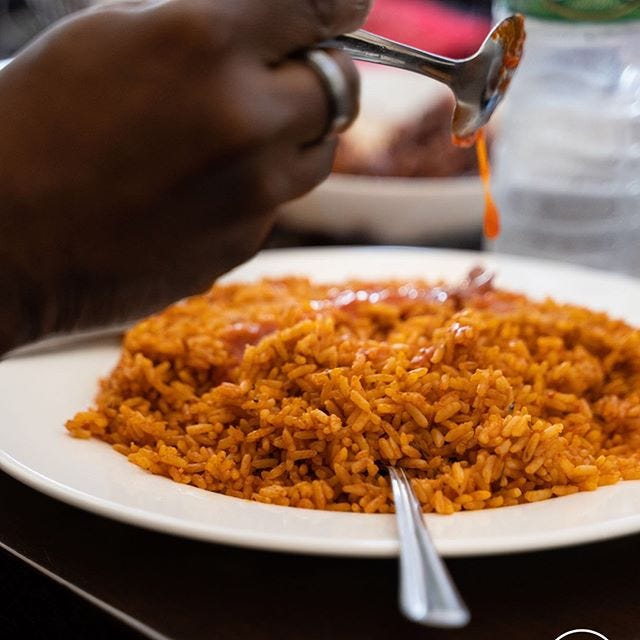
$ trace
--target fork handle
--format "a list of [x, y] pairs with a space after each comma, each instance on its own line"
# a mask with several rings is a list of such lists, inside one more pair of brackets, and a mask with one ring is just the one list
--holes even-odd
[[340, 36], [323, 44], [340, 49], [356, 59], [398, 68], [426, 75], [451, 87], [453, 77], [458, 61], [440, 56], [406, 45], [391, 40], [361, 29], [354, 32]]
[[422, 510], [408, 479], [401, 468], [388, 467], [396, 510], [396, 514], [400, 543], [400, 607], [406, 617], [415, 622], [431, 626], [446, 628], [458, 628], [468, 624], [470, 617], [469, 612], [457, 591], [453, 582], [431, 539], [423, 518]]

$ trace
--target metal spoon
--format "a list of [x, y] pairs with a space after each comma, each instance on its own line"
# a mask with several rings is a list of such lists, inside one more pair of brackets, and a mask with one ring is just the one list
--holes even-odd
[[505, 19], [493, 28], [477, 52], [469, 58], [456, 60], [429, 53], [362, 30], [341, 36], [327, 43], [348, 53], [355, 59], [396, 67], [428, 76], [449, 86], [457, 100], [452, 123], [452, 133], [459, 144], [471, 144], [478, 129], [487, 123], [494, 110], [503, 97], [520, 59], [525, 36], [523, 17], [518, 13]]
[[421, 507], [403, 470], [389, 466], [388, 470], [393, 492], [400, 543], [400, 607], [404, 615], [412, 621], [429, 626], [448, 628], [464, 627], [470, 621], [470, 613], [457, 591], [451, 577], [434, 546], [424, 522]]

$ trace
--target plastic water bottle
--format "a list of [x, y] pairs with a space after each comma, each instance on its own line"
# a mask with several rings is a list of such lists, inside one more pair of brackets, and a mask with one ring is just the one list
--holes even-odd
[[498, 122], [498, 131], [493, 150], [493, 190], [502, 217], [502, 233], [490, 247], [501, 252], [562, 260], [640, 275], [640, 5], [635, 0], [501, 0], [494, 7], [495, 18], [518, 11], [526, 15], [527, 38], [523, 59], [507, 95]]

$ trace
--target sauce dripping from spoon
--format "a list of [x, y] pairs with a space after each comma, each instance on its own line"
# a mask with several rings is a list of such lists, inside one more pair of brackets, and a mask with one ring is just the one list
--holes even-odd
[[[503, 21], [493, 33], [490, 38], [499, 43], [503, 50], [502, 65], [497, 78], [495, 86], [498, 92], [503, 95], [507, 89], [514, 71], [518, 66], [522, 55], [525, 38], [524, 17], [520, 14], [515, 14], [508, 21]], [[495, 239], [500, 233], [500, 222], [499, 213], [490, 191], [490, 169], [487, 152], [485, 128], [481, 127], [470, 135], [464, 136], [453, 134], [452, 138], [455, 145], [463, 147], [468, 147], [475, 143], [480, 176], [483, 185], [485, 208], [483, 228], [485, 236], [489, 239]], [[456, 130], [455, 124], [458, 110], [454, 111], [453, 130]]]
[[478, 161], [479, 173], [483, 187], [485, 207], [483, 226], [485, 236], [489, 239], [494, 239], [499, 235], [500, 229], [500, 223], [499, 212], [492, 196], [490, 186], [490, 169], [487, 151], [485, 130], [482, 128], [478, 131], [475, 143]]
[[485, 207], [483, 225], [483, 229], [485, 236], [489, 239], [494, 239], [500, 234], [500, 218], [498, 209], [492, 197], [490, 186], [490, 167], [487, 150], [485, 129], [483, 126], [470, 136], [463, 138], [452, 135], [453, 144], [463, 147], [468, 147], [475, 143], [479, 174], [482, 182]]

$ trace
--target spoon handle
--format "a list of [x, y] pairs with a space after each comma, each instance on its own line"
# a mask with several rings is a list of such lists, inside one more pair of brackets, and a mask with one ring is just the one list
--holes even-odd
[[450, 86], [456, 66], [458, 61], [443, 57], [402, 44], [363, 30], [358, 30], [349, 34], [339, 36], [326, 44], [340, 49], [351, 55], [354, 59], [366, 61], [399, 68], [423, 74]]
[[434, 546], [425, 524], [419, 503], [403, 470], [392, 467], [388, 468], [394, 498], [400, 542], [400, 608], [406, 617], [415, 622], [430, 626], [452, 628], [465, 626], [470, 621], [470, 613], [458, 593], [450, 575]]

